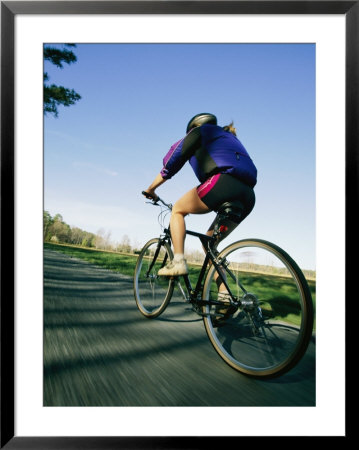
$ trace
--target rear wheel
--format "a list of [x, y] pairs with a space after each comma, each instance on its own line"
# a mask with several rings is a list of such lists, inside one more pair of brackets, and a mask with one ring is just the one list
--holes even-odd
[[[280, 375], [292, 368], [300, 359], [306, 351], [311, 337], [313, 324], [313, 308], [311, 296], [307, 281], [298, 266], [288, 254], [278, 247], [268, 242], [254, 239], [236, 242], [224, 249], [219, 256], [233, 276], [226, 275], [229, 287], [233, 295], [238, 301], [238, 307], [230, 309], [226, 315], [225, 307], [204, 306], [204, 323], [208, 336], [219, 355], [233, 368], [248, 375], [259, 377], [271, 377]], [[203, 299], [217, 300], [218, 294], [214, 279], [216, 272], [213, 265], [208, 273], [203, 290]]]
[[161, 242], [159, 238], [154, 238], [146, 243], [142, 249], [136, 264], [134, 278], [134, 294], [137, 305], [141, 313], [148, 318], [154, 318], [159, 316], [166, 308], [171, 298], [174, 288], [174, 284], [173, 280], [166, 277], [159, 277], [157, 274], [158, 270], [164, 266], [173, 256], [171, 249], [167, 242]]

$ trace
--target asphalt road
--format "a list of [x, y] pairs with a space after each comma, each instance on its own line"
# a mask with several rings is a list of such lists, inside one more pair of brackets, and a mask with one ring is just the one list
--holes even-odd
[[214, 350], [206, 334], [202, 321], [176, 293], [167, 309], [159, 318], [151, 320], [143, 317], [138, 310], [134, 299], [132, 279], [57, 252], [44, 250], [44, 406], [315, 406], [315, 343], [311, 343], [306, 355], [298, 365], [288, 373], [279, 378], [271, 380], [255, 380], [237, 372], [225, 363]]

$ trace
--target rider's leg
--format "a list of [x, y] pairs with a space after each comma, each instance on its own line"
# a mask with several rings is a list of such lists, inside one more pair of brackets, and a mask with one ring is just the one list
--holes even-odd
[[185, 222], [184, 218], [189, 214], [204, 214], [210, 212], [210, 209], [202, 202], [197, 193], [197, 188], [193, 188], [185, 194], [174, 204], [171, 215], [170, 224], [171, 235], [175, 254], [184, 254], [185, 229]]
[[[227, 227], [226, 231], [221, 233], [219, 237], [216, 246], [231, 233], [238, 225], [239, 224], [228, 220], [225, 225]], [[220, 293], [226, 294], [228, 292], [224, 284], [224, 283], [219, 280], [218, 281], [219, 275], [217, 271], [214, 275], [214, 281], [215, 281], [217, 285], [218, 291]], [[206, 233], [208, 236], [212, 236], [214, 232], [214, 226], [215, 222], [213, 222], [210, 227]], [[226, 273], [222, 271], [222, 275], [226, 278]]]
[[189, 214], [203, 214], [207, 213], [211, 210], [202, 202], [198, 196], [196, 188], [193, 188], [182, 197], [173, 205], [170, 223], [171, 236], [174, 249], [174, 259], [158, 271], [158, 275], [169, 276], [183, 275], [189, 273], [184, 258], [184, 245], [186, 229], [185, 226], [185, 216]]
[[[221, 280], [217, 271], [214, 275], [214, 280], [217, 286], [218, 292], [217, 301], [223, 302], [224, 306], [218, 305], [214, 309], [215, 315], [219, 313], [219, 317], [215, 317], [215, 321], [212, 323], [218, 325], [233, 315], [237, 308], [230, 306], [231, 301], [230, 296], [225, 285]], [[227, 220], [223, 223], [228, 229], [220, 234], [217, 241], [216, 246], [232, 232], [238, 225], [237, 223]], [[212, 236], [214, 232], [214, 226], [216, 222], [215, 220], [211, 225], [206, 234], [209, 236]], [[227, 279], [225, 270], [221, 268], [221, 272], [225, 280]]]

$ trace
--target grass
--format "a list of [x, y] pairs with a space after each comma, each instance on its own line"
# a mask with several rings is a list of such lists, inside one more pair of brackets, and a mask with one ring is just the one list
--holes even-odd
[[[296, 285], [292, 279], [288, 277], [254, 273], [241, 274], [240, 280], [246, 288], [248, 292], [254, 292], [261, 302], [261, 306], [263, 313], [266, 317], [274, 317], [279, 320], [299, 325], [301, 320], [300, 315], [301, 308], [300, 308], [298, 292]], [[312, 296], [314, 302], [315, 299], [315, 285], [312, 281], [308, 283]], [[234, 283], [230, 281], [229, 285], [234, 288]]]
[[[112, 271], [121, 273], [132, 277], [134, 274], [135, 267], [137, 260], [137, 255], [98, 250], [70, 245], [62, 244], [44, 243], [44, 248], [62, 252], [63, 253], [82, 259], [88, 262], [102, 267]], [[189, 275], [191, 283], [195, 284], [199, 273], [199, 266], [194, 265], [189, 267]]]
[[86, 261], [101, 267], [130, 276], [133, 276], [137, 259], [137, 255], [132, 255], [120, 253], [91, 249], [69, 245], [45, 243], [44, 248], [58, 251]]
[[[262, 305], [263, 310], [268, 312], [271, 316], [295, 323], [299, 323], [298, 310], [296, 299], [296, 289], [294, 285], [288, 278], [280, 276], [247, 272], [241, 274], [241, 281], [249, 292], [255, 292], [258, 297], [266, 300]], [[128, 254], [97, 250], [68, 245], [59, 244], [45, 243], [43, 248], [59, 251], [64, 253], [84, 260], [112, 271], [117, 272], [133, 277], [134, 272], [137, 259], [137, 255]], [[189, 275], [192, 285], [195, 286], [199, 274], [200, 268], [198, 265], [189, 265]], [[315, 308], [316, 288], [316, 283], [312, 280], [307, 280]]]

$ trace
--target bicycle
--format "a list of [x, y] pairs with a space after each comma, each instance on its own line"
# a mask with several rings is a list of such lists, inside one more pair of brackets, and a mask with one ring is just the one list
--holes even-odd
[[[219, 252], [216, 247], [220, 235], [225, 231], [224, 221], [229, 220], [239, 223], [240, 205], [233, 202], [226, 202], [218, 209], [213, 237], [186, 229], [186, 234], [199, 238], [205, 251], [204, 260], [193, 288], [189, 275], [170, 277], [157, 276], [157, 271], [173, 258], [170, 229], [162, 224], [163, 234], [148, 241], [139, 254], [134, 273], [134, 294], [137, 306], [142, 315], [150, 319], [156, 318], [165, 311], [171, 299], [176, 284], [187, 303], [191, 304], [194, 311], [202, 317], [207, 334], [214, 348], [223, 360], [236, 370], [249, 376], [260, 378], [268, 378], [282, 375], [294, 367], [304, 355], [311, 339], [313, 327], [313, 304], [308, 284], [301, 270], [292, 258], [283, 250], [276, 245], [260, 239], [246, 239], [232, 243]], [[160, 218], [171, 211], [172, 206], [158, 197], [154, 198], [144, 193], [153, 205], [161, 206]], [[229, 293], [226, 302], [218, 300], [218, 292], [216, 280], [219, 277]], [[183, 278], [184, 287], [180, 284]]]

